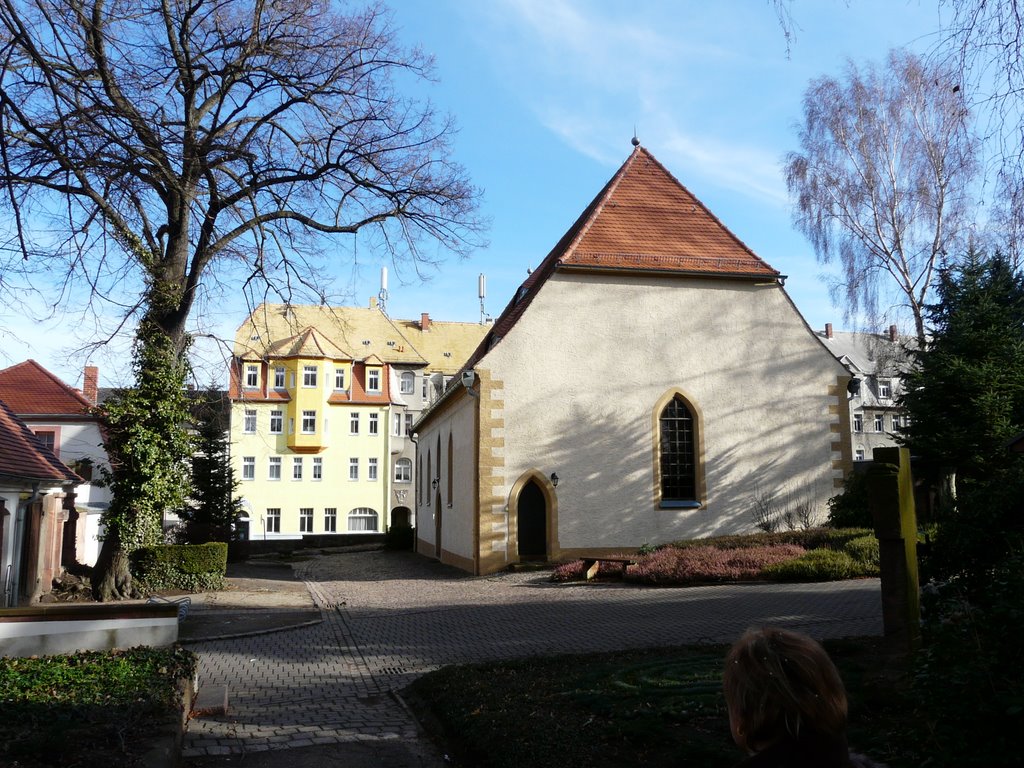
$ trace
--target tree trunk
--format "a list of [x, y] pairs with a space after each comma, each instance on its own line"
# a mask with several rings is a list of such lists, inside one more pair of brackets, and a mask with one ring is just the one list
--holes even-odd
[[103, 542], [98, 558], [93, 570], [91, 585], [94, 599], [100, 602], [106, 602], [131, 598], [134, 594], [128, 556], [122, 547], [116, 535], [109, 535]]

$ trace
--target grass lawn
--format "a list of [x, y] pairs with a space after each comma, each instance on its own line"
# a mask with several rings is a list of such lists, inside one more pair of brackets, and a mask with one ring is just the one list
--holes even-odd
[[[721, 690], [721, 669], [727, 646], [702, 646], [528, 659], [518, 661], [444, 668], [417, 680], [402, 693], [423, 723], [458, 765], [486, 768], [527, 768], [545, 766], [592, 768], [623, 765], [728, 767], [744, 757], [732, 742]], [[856, 749], [895, 768], [919, 766], [919, 731], [905, 689], [905, 674], [886, 659], [880, 640], [873, 638], [825, 643], [847, 684], [851, 708], [850, 742]]]

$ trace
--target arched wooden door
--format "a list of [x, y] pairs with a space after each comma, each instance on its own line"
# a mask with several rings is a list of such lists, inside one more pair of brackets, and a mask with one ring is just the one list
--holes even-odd
[[547, 560], [547, 523], [548, 511], [544, 493], [535, 481], [531, 480], [522, 489], [519, 494], [517, 504], [518, 536], [518, 553], [520, 560]]

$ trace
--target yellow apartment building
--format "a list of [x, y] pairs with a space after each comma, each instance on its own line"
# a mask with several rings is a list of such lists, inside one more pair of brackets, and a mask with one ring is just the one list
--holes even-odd
[[363, 308], [262, 304], [244, 321], [236, 335], [230, 382], [232, 459], [251, 539], [290, 539], [320, 535], [385, 532], [390, 525], [414, 524], [415, 446], [410, 429], [422, 410], [437, 398], [486, 333], [487, 327], [481, 324], [436, 322], [424, 314], [419, 321], [392, 320], [378, 307]]

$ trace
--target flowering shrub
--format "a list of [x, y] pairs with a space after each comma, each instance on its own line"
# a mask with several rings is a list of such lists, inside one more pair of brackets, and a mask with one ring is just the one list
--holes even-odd
[[[804, 548], [789, 543], [775, 546], [756, 546], [743, 549], [721, 549], [711, 546], [703, 546], [682, 548], [664, 547], [647, 554], [636, 555], [636, 564], [628, 567], [623, 575], [621, 563], [600, 563], [598, 577], [622, 574], [624, 579], [633, 582], [655, 585], [677, 585], [758, 579], [765, 566], [799, 557], [805, 552]], [[584, 578], [583, 562], [578, 560], [557, 566], [552, 575], [552, 581], [566, 581]]]
[[721, 549], [710, 546], [700, 546], [681, 549], [667, 547], [649, 555], [638, 559], [638, 563], [627, 570], [625, 578], [632, 581], [650, 584], [686, 584], [757, 579], [766, 566], [798, 557], [805, 552], [804, 548], [791, 544], [773, 546], [758, 546], [741, 549]]

